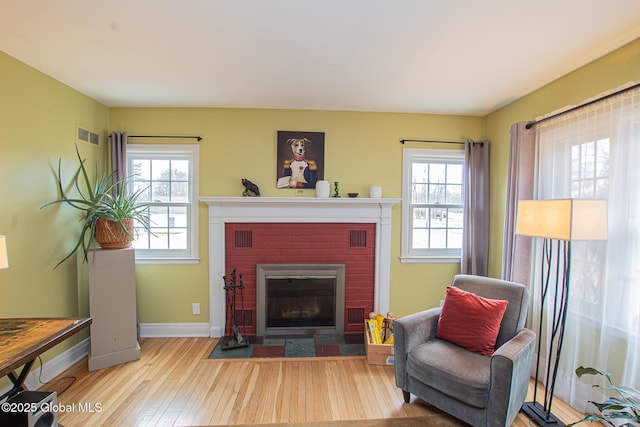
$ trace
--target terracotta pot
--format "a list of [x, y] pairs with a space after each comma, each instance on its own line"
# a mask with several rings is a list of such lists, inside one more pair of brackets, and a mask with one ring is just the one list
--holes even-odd
[[[96, 242], [100, 244], [101, 248], [106, 249], [122, 249], [130, 247], [132, 245], [131, 241], [133, 240], [122, 228], [118, 222], [114, 221], [105, 220], [101, 218], [96, 222], [95, 237]], [[123, 219], [122, 222], [131, 236], [133, 236], [134, 230], [134, 219]]]

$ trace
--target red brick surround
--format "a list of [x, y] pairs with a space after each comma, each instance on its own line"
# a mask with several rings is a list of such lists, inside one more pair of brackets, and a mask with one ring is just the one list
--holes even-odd
[[374, 309], [374, 298], [376, 225], [372, 223], [229, 223], [225, 223], [225, 269], [227, 273], [236, 268], [238, 274], [243, 274], [244, 292], [244, 309], [251, 312], [252, 325], [246, 328], [246, 334], [256, 334], [256, 263], [334, 263], [345, 264], [345, 297], [344, 332], [360, 332], [362, 328], [362, 318], [358, 315], [361, 311], [365, 316]]

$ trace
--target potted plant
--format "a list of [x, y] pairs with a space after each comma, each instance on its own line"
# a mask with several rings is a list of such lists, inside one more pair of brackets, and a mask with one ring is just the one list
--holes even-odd
[[590, 401], [597, 408], [599, 413], [595, 414], [588, 414], [584, 419], [566, 426], [570, 427], [585, 421], [598, 421], [610, 426], [640, 426], [640, 392], [630, 387], [614, 385], [611, 379], [611, 372], [605, 371], [601, 372], [593, 368], [580, 366], [575, 372], [579, 378], [585, 375], [598, 375], [605, 376], [608, 381], [609, 385], [593, 385], [594, 388], [599, 388], [605, 390], [611, 390], [617, 393], [617, 397], [609, 397], [606, 401], [601, 403]]
[[55, 267], [56, 268], [70, 257], [78, 250], [82, 250], [85, 262], [88, 261], [89, 250], [97, 243], [104, 249], [117, 249], [131, 246], [131, 242], [134, 238], [134, 221], [136, 221], [149, 231], [148, 203], [141, 203], [137, 201], [146, 189], [139, 189], [133, 192], [128, 192], [128, 182], [126, 178], [119, 180], [114, 180], [114, 173], [96, 177], [96, 181], [92, 184], [82, 159], [76, 145], [76, 152], [79, 165], [72, 178], [70, 183], [76, 190], [78, 197], [71, 197], [65, 192], [61, 172], [61, 158], [58, 162], [58, 169], [56, 177], [60, 198], [43, 205], [41, 209], [55, 204], [63, 203], [83, 212], [81, 231], [75, 246]]

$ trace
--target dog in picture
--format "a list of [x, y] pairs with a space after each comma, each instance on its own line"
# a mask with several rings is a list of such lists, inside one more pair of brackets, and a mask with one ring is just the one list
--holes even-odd
[[289, 188], [315, 188], [318, 174], [317, 165], [315, 161], [306, 157], [307, 148], [311, 146], [312, 141], [307, 138], [290, 138], [285, 142], [291, 147], [293, 158], [284, 161], [284, 176], [289, 178]]

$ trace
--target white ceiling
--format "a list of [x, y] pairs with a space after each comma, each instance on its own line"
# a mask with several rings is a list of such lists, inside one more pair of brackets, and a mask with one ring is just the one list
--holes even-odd
[[540, 0], [536, 2], [517, 0], [95, 0], [0, 0], [0, 50], [108, 106], [148, 106], [278, 108], [408, 112], [484, 115], [633, 40], [640, 37], [640, 0]]

